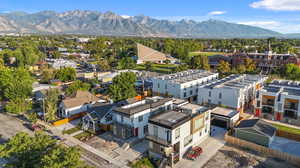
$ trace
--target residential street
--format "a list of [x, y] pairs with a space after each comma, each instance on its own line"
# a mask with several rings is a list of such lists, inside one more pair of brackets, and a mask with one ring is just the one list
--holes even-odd
[[0, 135], [2, 135], [2, 140], [0, 138], [0, 144], [1, 142], [1, 141], [6, 140], [10, 138], [19, 132], [26, 132], [30, 134], [34, 133], [27, 128], [26, 128], [20, 120], [14, 117], [6, 115], [7, 114], [0, 113], [0, 121], [1, 125], [0, 130]]

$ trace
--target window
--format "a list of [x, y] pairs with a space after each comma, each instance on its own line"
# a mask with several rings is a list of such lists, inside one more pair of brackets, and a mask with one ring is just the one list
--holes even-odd
[[148, 125], [145, 125], [143, 129], [144, 131], [145, 136], [147, 133], [148, 135]]
[[122, 115], [121, 117], [121, 123], [125, 122], [124, 121], [124, 117]]
[[197, 130], [201, 128], [202, 127], [203, 127], [204, 122], [202, 117], [200, 118], [195, 120], [194, 123], [194, 130]]
[[185, 91], [184, 93], [184, 97], [188, 96], [187, 95]]
[[199, 131], [199, 135], [201, 138], [202, 134], [202, 130]]
[[160, 84], [158, 84], [157, 87], [160, 88]]
[[149, 148], [152, 149], [153, 149], [153, 142], [151, 141], [149, 141]]
[[169, 142], [171, 142], [171, 134], [170, 130], [166, 130], [167, 140]]
[[260, 101], [257, 101], [257, 107], [260, 107]]
[[143, 115], [138, 117], [138, 121], [141, 122], [143, 121]]
[[158, 137], [158, 127], [157, 126], [153, 126], [153, 136]]
[[192, 95], [193, 94], [193, 90], [190, 90], [190, 95]]
[[256, 94], [256, 98], [259, 98], [259, 91], [257, 91]]
[[209, 105], [211, 102], [211, 100], [209, 98], [208, 101]]
[[167, 89], [167, 85], [165, 85], [165, 89]]
[[184, 147], [185, 147], [191, 143], [192, 141], [193, 136], [191, 135], [190, 135], [184, 138]]
[[180, 136], [180, 128], [179, 128], [175, 130], [175, 139], [178, 139]]
[[209, 97], [211, 97], [211, 91], [209, 91]]
[[223, 98], [222, 97], [222, 93], [219, 93], [219, 99]]
[[282, 103], [278, 103], [278, 111], [282, 111]]
[[199, 89], [198, 91], [198, 87], [196, 90], [196, 93], [198, 93]]

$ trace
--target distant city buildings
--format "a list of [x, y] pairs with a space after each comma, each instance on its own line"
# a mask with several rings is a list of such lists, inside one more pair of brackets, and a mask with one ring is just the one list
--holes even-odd
[[198, 90], [200, 86], [217, 80], [218, 78], [218, 73], [213, 73], [208, 71], [202, 70], [188, 70], [186, 71], [180, 72], [168, 75], [165, 75], [157, 77], [152, 78], [153, 86], [152, 90], [154, 95], [167, 95], [182, 99], [187, 99], [190, 101], [196, 101], [198, 96]]
[[263, 87], [261, 90], [257, 92], [256, 96], [255, 111], [255, 115], [258, 117], [289, 123], [289, 124], [300, 125], [300, 82], [283, 80], [276, 80]]

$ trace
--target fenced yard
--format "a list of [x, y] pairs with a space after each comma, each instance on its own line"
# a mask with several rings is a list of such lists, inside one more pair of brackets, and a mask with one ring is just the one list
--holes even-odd
[[295, 156], [287, 153], [272, 149], [259, 145], [231, 136], [227, 134], [225, 134], [225, 138], [224, 136], [226, 142], [232, 145], [235, 145], [239, 147], [245, 148], [256, 151], [270, 157], [273, 157], [281, 159], [286, 161], [290, 163], [295, 165], [299, 165], [300, 163], [300, 157]]

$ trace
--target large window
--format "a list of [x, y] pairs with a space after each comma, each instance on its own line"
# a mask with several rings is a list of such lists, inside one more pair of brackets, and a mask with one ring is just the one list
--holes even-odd
[[141, 122], [143, 121], [143, 115], [138, 117], [138, 121]]
[[180, 128], [177, 128], [175, 131], [175, 139], [178, 139], [180, 136]]
[[191, 135], [190, 135], [184, 138], [184, 145], [185, 147], [191, 143], [192, 141], [193, 136]]
[[158, 127], [157, 126], [153, 126], [153, 136], [158, 137]]
[[195, 120], [194, 123], [194, 130], [197, 130], [203, 127], [204, 123], [204, 121], [202, 117], [200, 118]]

